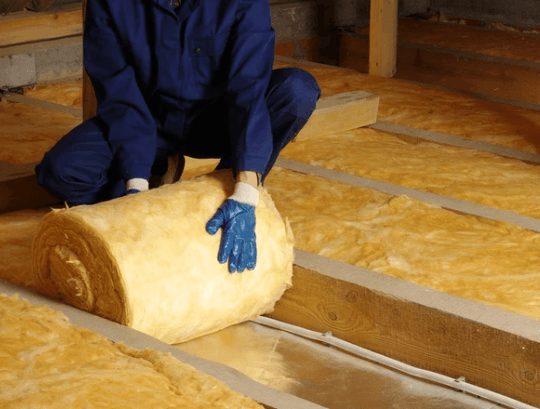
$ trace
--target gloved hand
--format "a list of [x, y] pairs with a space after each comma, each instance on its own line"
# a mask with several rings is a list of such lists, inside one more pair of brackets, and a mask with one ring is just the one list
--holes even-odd
[[218, 257], [218, 261], [222, 264], [229, 260], [229, 272], [233, 273], [237, 271], [242, 274], [246, 267], [250, 270], [255, 269], [257, 258], [257, 254], [255, 228], [256, 223], [255, 219], [256, 197], [255, 200], [255, 205], [239, 202], [236, 198], [235, 194], [225, 201], [215, 214], [209, 221], [206, 226], [207, 232], [213, 235], [223, 226], [223, 233]]
[[141, 192], [137, 189], [131, 189], [126, 191], [126, 196], [132, 194], [138, 193]]

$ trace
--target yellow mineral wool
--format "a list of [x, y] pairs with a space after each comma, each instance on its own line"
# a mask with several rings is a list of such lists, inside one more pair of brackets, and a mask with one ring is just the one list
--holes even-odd
[[59, 140], [72, 129], [82, 122], [81, 118], [76, 118], [71, 114], [30, 105], [6, 101], [0, 101], [0, 121], [1, 127], [0, 142], [1, 146], [0, 153], [0, 161], [20, 165], [32, 163], [41, 161], [45, 152], [49, 150]]
[[169, 343], [176, 343], [209, 333], [272, 311], [274, 304], [291, 284], [293, 253], [293, 237], [287, 222], [282, 219], [268, 193], [261, 188], [256, 213], [256, 233], [258, 240], [257, 266], [253, 271], [247, 270], [243, 273], [229, 274], [227, 264], [220, 264], [217, 259], [221, 236], [221, 231], [212, 237], [205, 229], [206, 224], [234, 189], [234, 181], [230, 171], [224, 170], [208, 175], [90, 206], [82, 206], [51, 212], [44, 217], [33, 244], [33, 273], [40, 291], [51, 296], [60, 298], [74, 306], [131, 327]]
[[324, 97], [340, 93], [360, 90], [381, 96], [377, 120], [461, 137], [467, 139], [500, 145], [535, 153], [540, 153], [540, 141], [537, 136], [540, 128], [540, 112], [488, 101], [463, 94], [400, 81], [395, 79], [371, 76], [350, 70], [304, 65], [300, 62], [296, 63], [287, 63], [276, 61], [274, 68], [289, 66], [297, 66], [306, 70], [316, 77]]
[[367, 128], [360, 128], [355, 130], [300, 140], [290, 144], [283, 150], [282, 157], [325, 168], [419, 190], [456, 198], [540, 219], [540, 167], [486, 152], [428, 142], [408, 143], [392, 135]]
[[394, 197], [375, 191], [277, 168], [269, 174], [267, 187], [282, 215], [289, 218], [295, 235], [295, 247], [300, 249], [398, 278], [440, 291], [490, 305], [536, 319], [540, 319], [540, 234], [524, 229], [512, 224], [455, 213], [405, 196]]
[[140, 351], [119, 343], [114, 343], [94, 332], [68, 323], [64, 315], [45, 306], [36, 306], [15, 296], [0, 295], [0, 346], [0, 363], [0, 408], [21, 409], [40, 407], [51, 409], [100, 409], [149, 408], [224, 409], [228, 408], [263, 409], [256, 402], [230, 389], [226, 384], [175, 359], [171, 355], [148, 349]]
[[81, 109], [83, 108], [82, 93], [82, 80], [75, 80], [73, 81], [67, 81], [55, 84], [46, 85], [24, 88], [24, 95], [33, 98], [44, 101], [52, 102], [58, 104], [70, 107]]

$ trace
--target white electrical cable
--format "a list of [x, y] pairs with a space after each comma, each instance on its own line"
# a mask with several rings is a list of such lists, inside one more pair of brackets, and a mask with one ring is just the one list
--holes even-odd
[[411, 376], [449, 387], [469, 394], [481, 397], [492, 402], [516, 409], [535, 409], [535, 407], [500, 394], [479, 387], [471, 384], [467, 383], [464, 377], [456, 379], [429, 371], [420, 369], [366, 349], [340, 339], [333, 336], [331, 332], [323, 334], [300, 327], [262, 316], [257, 318], [254, 322], [269, 327], [277, 329], [310, 339], [334, 346], [355, 355], [396, 370]]

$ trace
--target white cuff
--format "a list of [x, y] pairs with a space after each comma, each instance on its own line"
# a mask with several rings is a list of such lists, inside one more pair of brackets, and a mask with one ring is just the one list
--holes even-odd
[[126, 191], [133, 189], [135, 189], [141, 192], [143, 191], [147, 191], [149, 187], [149, 183], [146, 179], [142, 178], [135, 178], [128, 180], [126, 183]]
[[244, 182], [237, 182], [235, 186], [235, 190], [233, 195], [229, 198], [239, 202], [251, 205], [255, 207], [257, 206], [258, 199], [259, 193], [258, 189], [248, 183]]

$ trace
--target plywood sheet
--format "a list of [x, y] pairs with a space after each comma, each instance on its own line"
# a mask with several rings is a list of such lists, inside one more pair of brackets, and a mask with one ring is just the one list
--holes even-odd
[[350, 174], [464, 200], [540, 219], [540, 167], [515, 160], [476, 150], [425, 142], [415, 144], [406, 142], [392, 135], [366, 128], [360, 128], [355, 130], [319, 136], [289, 144], [282, 153], [282, 157]]
[[55, 84], [29, 87], [23, 89], [24, 95], [33, 98], [75, 108], [82, 109], [83, 107], [82, 94], [82, 80], [77, 80], [73, 81], [68, 81]]
[[315, 76], [322, 90], [322, 96], [330, 96], [338, 93], [361, 90], [380, 96], [378, 120], [461, 137], [472, 140], [480, 141], [536, 153], [540, 153], [540, 140], [537, 136], [540, 132], [540, 113], [522, 108], [500, 104], [454, 92], [431, 88], [383, 77], [375, 77], [347, 70], [330, 67], [311, 66], [300, 62], [282, 62], [277, 60], [273, 68], [296, 66], [306, 70]]
[[493, 306], [540, 320], [540, 235], [513, 225], [454, 213], [404, 196], [394, 197], [373, 191], [276, 168], [267, 179], [267, 187], [282, 215], [289, 218], [295, 235], [296, 248], [362, 267], [437, 290]]
[[114, 343], [94, 332], [68, 323], [64, 315], [45, 306], [36, 306], [15, 296], [8, 297], [0, 293], [0, 324], [2, 328], [0, 335], [2, 371], [0, 371], [0, 406], [13, 409], [34, 407], [86, 409], [139, 407], [158, 408], [263, 408], [258, 403], [234, 391], [220, 381], [178, 361], [170, 355], [148, 349], [141, 351], [119, 343]]
[[[533, 36], [503, 31], [471, 28], [455, 25], [431, 23], [423, 21], [410, 19], [398, 19], [398, 41], [435, 46], [455, 50], [473, 52], [488, 55], [524, 61], [540, 62], [540, 36]], [[369, 36], [370, 27], [356, 28], [355, 32]]]
[[0, 151], [0, 161], [20, 165], [32, 163], [41, 161], [45, 152], [49, 150], [54, 144], [72, 129], [82, 122], [80, 118], [75, 118], [70, 114], [28, 105], [5, 101], [0, 101], [0, 122], [2, 126], [2, 132], [0, 136], [0, 143], [2, 147]]

